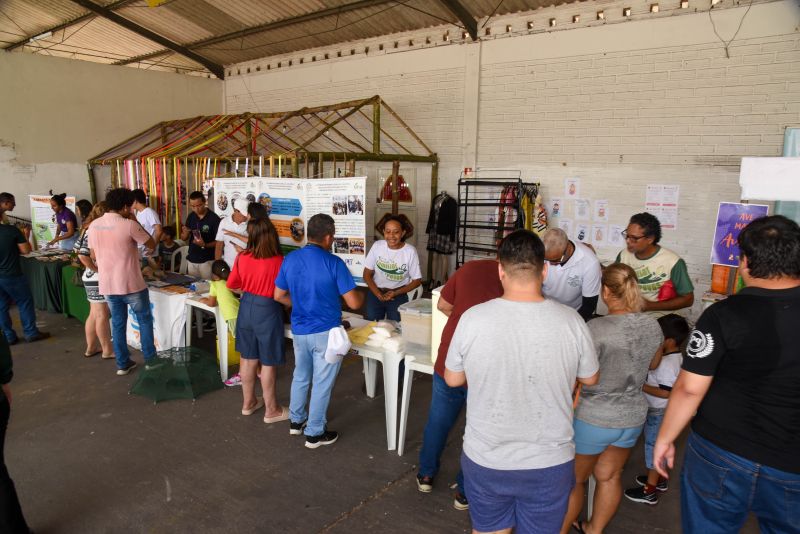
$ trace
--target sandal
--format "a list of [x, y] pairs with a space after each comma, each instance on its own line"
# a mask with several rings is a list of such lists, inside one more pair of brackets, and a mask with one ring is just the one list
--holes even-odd
[[84, 357], [88, 358], [93, 357], [97, 355], [102, 353], [101, 349], [96, 351], [84, 353]]
[[290, 416], [290, 413], [288, 408], [282, 405], [281, 410], [281, 414], [277, 416], [271, 417], [264, 417], [264, 423], [270, 424], [282, 421], [288, 420]]
[[115, 359], [115, 354], [113, 353], [109, 354], [111, 355], [102, 354], [101, 357], [103, 359]]
[[252, 408], [248, 409], [242, 409], [242, 415], [247, 416], [249, 416], [253, 414], [264, 406], [264, 401], [262, 397], [257, 397], [257, 401], [256, 405]]
[[572, 528], [579, 534], [586, 534], [586, 532], [584, 528], [584, 522], [582, 521], [577, 521], [572, 523]]

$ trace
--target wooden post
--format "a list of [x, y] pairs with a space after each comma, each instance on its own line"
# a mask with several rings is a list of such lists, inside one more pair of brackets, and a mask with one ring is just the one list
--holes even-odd
[[347, 168], [346, 175], [346, 176], [350, 177], [354, 177], [355, 175], [355, 168], [356, 160], [353, 159], [349, 161], [348, 160], [346, 170]]
[[300, 177], [299, 176], [299, 160], [297, 156], [293, 156], [291, 159], [292, 173], [294, 178]]
[[305, 167], [305, 172], [306, 178], [310, 178], [311, 177], [310, 172], [310, 163], [308, 154], [306, 151], [303, 156]]
[[399, 161], [394, 161], [392, 164], [391, 191], [392, 193], [392, 205], [391, 214], [398, 214], [399, 203], [398, 192], [398, 179], [400, 163]]
[[324, 162], [323, 155], [320, 153], [318, 156], [318, 167], [315, 173], [315, 178], [320, 178], [323, 176], [324, 170]]
[[274, 158], [271, 154], [269, 157], [269, 174], [270, 178], [275, 176], [274, 171]]
[[373, 130], [372, 149], [373, 153], [378, 154], [380, 153], [380, 135], [381, 131], [380, 124], [380, 113], [381, 103], [379, 98], [373, 105], [373, 115], [372, 119], [373, 125]]

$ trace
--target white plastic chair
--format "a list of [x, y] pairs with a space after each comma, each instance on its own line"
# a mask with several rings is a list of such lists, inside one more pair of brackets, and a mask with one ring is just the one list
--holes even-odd
[[421, 298], [423, 293], [423, 289], [422, 285], [421, 285], [416, 288], [408, 293], [408, 298], [409, 302]]
[[[174, 272], [178, 272], [180, 274], [186, 274], [188, 270], [188, 262], [187, 258], [188, 252], [188, 246], [181, 246], [172, 254], [170, 262], [170, 271]], [[179, 267], [177, 271], [175, 269], [176, 257], [179, 257], [180, 259]]]
[[399, 456], [403, 456], [406, 433], [408, 414], [413, 377], [415, 371], [433, 375], [434, 371], [434, 366], [430, 359], [430, 355], [405, 355], [405, 365], [404, 380], [401, 404], [401, 412], [399, 426], [397, 451]]

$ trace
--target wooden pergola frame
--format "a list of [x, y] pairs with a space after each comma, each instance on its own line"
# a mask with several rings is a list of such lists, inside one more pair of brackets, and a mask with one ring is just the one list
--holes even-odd
[[392, 162], [392, 213], [398, 212], [398, 175], [401, 162], [431, 164], [431, 199], [437, 194], [439, 158], [393, 109], [377, 95], [370, 98], [283, 112], [204, 116], [158, 123], [90, 159], [87, 166], [93, 202], [97, 200], [94, 170], [96, 166], [110, 166], [112, 186], [141, 187], [148, 194], [151, 204], [164, 215], [164, 224], [170, 224], [173, 213], [178, 221], [189, 191], [200, 189], [203, 180], [237, 174], [242, 163], [254, 172], [257, 164], [263, 176], [322, 177], [328, 164], [344, 166], [346, 175], [353, 176], [356, 162]]

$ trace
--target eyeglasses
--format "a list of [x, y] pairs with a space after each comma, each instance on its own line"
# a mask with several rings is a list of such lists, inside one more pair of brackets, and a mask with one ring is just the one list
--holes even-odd
[[565, 249], [565, 250], [561, 257], [558, 261], [548, 260], [547, 261], [550, 265], [555, 266], [560, 266], [564, 265], [567, 251], [567, 249]]
[[622, 231], [621, 234], [624, 238], [626, 241], [630, 241], [637, 242], [642, 239], [643, 239], [649, 236], [646, 235], [636, 236], [628, 234], [628, 232], [626, 231]]

